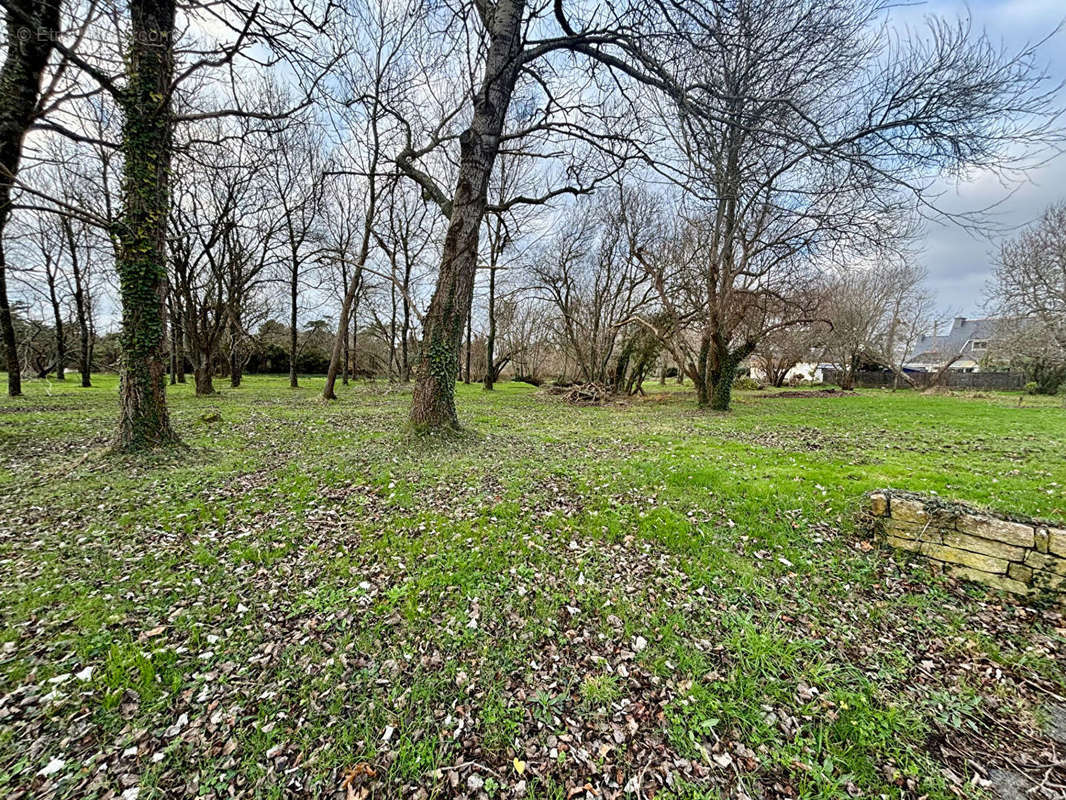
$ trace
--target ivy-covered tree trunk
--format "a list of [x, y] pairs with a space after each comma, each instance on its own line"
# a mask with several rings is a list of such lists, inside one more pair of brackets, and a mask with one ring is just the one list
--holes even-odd
[[487, 206], [487, 188], [518, 73], [524, 0], [497, 0], [491, 20], [490, 41], [482, 83], [474, 99], [474, 111], [470, 126], [460, 136], [460, 164], [437, 284], [425, 317], [422, 345], [415, 364], [411, 421], [416, 429], [458, 428], [454, 396], [463, 331], [472, 300], [477, 261], [480, 228]]
[[[711, 390], [709, 372], [710, 335], [706, 334], [702, 337], [697, 362], [690, 371], [690, 376], [696, 389], [698, 406], [704, 408], [710, 405]], [[679, 361], [678, 370], [679, 384], [684, 371], [683, 366]]]
[[740, 363], [755, 350], [755, 342], [745, 342], [732, 350], [727, 341], [712, 341], [710, 357], [711, 363], [708, 372], [710, 393], [709, 400], [709, 409], [719, 411], [728, 411], [730, 407], [733, 382]]
[[0, 336], [3, 340], [8, 377], [8, 395], [15, 396], [21, 395], [21, 377], [13, 317], [8, 295], [3, 234], [10, 216], [12, 187], [20, 165], [23, 139], [33, 121], [40, 91], [42, 75], [52, 51], [59, 22], [59, 0], [9, 0], [5, 3], [6, 55], [0, 74]]
[[132, 30], [127, 58], [128, 80], [119, 100], [123, 114], [122, 143], [124, 166], [122, 181], [123, 207], [116, 233], [119, 243], [116, 261], [122, 304], [120, 395], [121, 412], [116, 440], [117, 450], [139, 450], [176, 441], [170, 424], [165, 395], [165, 235], [169, 202], [169, 171], [172, 147], [172, 123], [170, 89], [173, 71], [173, 39], [175, 8], [173, 0], [130, 0]]

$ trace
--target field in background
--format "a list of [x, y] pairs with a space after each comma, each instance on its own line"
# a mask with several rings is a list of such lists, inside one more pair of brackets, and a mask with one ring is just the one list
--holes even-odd
[[169, 394], [184, 449], [135, 459], [105, 453], [116, 413], [117, 381], [99, 375], [96, 388], [30, 381], [25, 398], [0, 398], [0, 794], [26, 790], [26, 797], [136, 797], [325, 795], [542, 797], [617, 796], [971, 796], [1008, 773], [1062, 785], [1066, 772], [1046, 725], [1066, 691], [1066, 622], [1053, 609], [1016, 606], [983, 589], [949, 580], [873, 546], [851, 521], [865, 491], [882, 487], [927, 491], [1009, 512], [1066, 520], [1066, 413], [1061, 400], [1002, 394], [962, 397], [868, 390], [853, 396], [773, 397], [771, 392], [741, 393], [729, 415], [700, 413], [684, 387], [649, 385], [650, 396], [606, 407], [572, 407], [519, 383], [457, 389], [465, 432], [454, 438], [413, 438], [406, 434], [407, 391], [382, 382], [340, 388], [338, 403], [319, 402], [320, 379], [290, 391], [284, 379], [255, 377], [215, 398], [195, 398], [187, 384]]

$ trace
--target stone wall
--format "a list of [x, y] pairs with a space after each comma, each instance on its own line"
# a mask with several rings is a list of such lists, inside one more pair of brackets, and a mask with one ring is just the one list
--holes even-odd
[[946, 502], [938, 498], [885, 490], [868, 494], [868, 511], [876, 532], [891, 546], [917, 553], [942, 564], [953, 575], [1019, 594], [1045, 593], [1066, 601], [1066, 525], [1047, 524], [1036, 520], [995, 515], [966, 505]]

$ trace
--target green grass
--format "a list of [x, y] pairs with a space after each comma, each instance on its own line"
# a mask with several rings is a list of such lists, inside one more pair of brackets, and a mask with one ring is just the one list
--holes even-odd
[[[490, 796], [560, 797], [586, 783], [613, 793], [632, 780], [661, 797], [720, 797], [739, 790], [807, 797], [952, 797], [952, 777], [971, 779], [965, 756], [945, 757], [945, 740], [972, 759], [1027, 746], [999, 731], [1004, 724], [1039, 738], [1047, 698], [1066, 693], [1064, 621], [1053, 609], [1019, 607], [979, 587], [950, 582], [922, 564], [869, 546], [852, 521], [866, 491], [884, 487], [928, 492], [1005, 511], [1066, 520], [1066, 412], [1060, 400], [1013, 395], [961, 396], [866, 391], [852, 397], [771, 398], [768, 393], [741, 393], [730, 414], [700, 413], [685, 388], [649, 386], [650, 398], [606, 407], [569, 407], [522, 384], [456, 389], [465, 431], [457, 437], [416, 437], [406, 429], [407, 391], [380, 382], [341, 388], [336, 403], [319, 402], [320, 378], [291, 391], [282, 379], [254, 377], [214, 398], [196, 398], [190, 384], [170, 388], [169, 399], [183, 448], [136, 458], [106, 452], [116, 414], [117, 382], [97, 375], [94, 388], [30, 380], [24, 398], [0, 398], [0, 792], [85, 799], [140, 786], [140, 797], [321, 795], [337, 790], [355, 765], [375, 796], [453, 795], [478, 776]], [[49, 777], [36, 775], [54, 757], [64, 765]], [[222, 413], [218, 425], [199, 421], [208, 409]]]

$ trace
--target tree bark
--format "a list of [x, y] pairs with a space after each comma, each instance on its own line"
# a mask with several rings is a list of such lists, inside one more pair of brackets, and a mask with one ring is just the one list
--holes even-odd
[[487, 187], [520, 65], [521, 33], [524, 0], [497, 0], [491, 22], [491, 40], [486, 59], [483, 81], [474, 100], [474, 111], [470, 127], [460, 135], [460, 164], [437, 285], [425, 317], [422, 343], [415, 365], [415, 380], [410, 419], [416, 429], [458, 428], [454, 396], [464, 324], [472, 301], [480, 228], [487, 204]]
[[347, 332], [353, 304], [360, 287], [363, 268], [369, 254], [377, 197], [375, 179], [377, 160], [376, 155], [371, 164], [369, 183], [369, 195], [359, 256], [343, 299], [338, 326], [322, 396], [325, 400], [336, 399], [335, 388], [336, 379], [347, 340]]
[[79, 366], [81, 378], [81, 387], [86, 388], [91, 388], [91, 362], [90, 347], [92, 334], [86, 318], [87, 314], [82, 302], [76, 299], [76, 303], [80, 337], [80, 343]]
[[290, 337], [289, 360], [289, 382], [290, 388], [298, 388], [298, 380], [296, 368], [296, 364], [298, 345], [298, 331], [297, 327], [298, 307], [298, 266], [294, 263], [291, 269], [290, 296]]
[[336, 399], [335, 388], [336, 378], [341, 366], [342, 353], [345, 361], [345, 369], [347, 369], [347, 346], [349, 322], [356, 296], [359, 290], [362, 276], [362, 267], [369, 250], [370, 221], [365, 228], [366, 233], [359, 263], [346, 290], [342, 304], [337, 334], [335, 338], [323, 393], [323, 399], [329, 400]]
[[488, 330], [486, 342], [486, 361], [487, 367], [484, 382], [484, 389], [490, 391], [494, 390], [494, 384], [496, 379], [495, 358], [494, 350], [496, 333], [495, 302], [495, 291], [496, 269], [495, 264], [491, 264], [489, 271], [488, 320]]
[[177, 383], [182, 384], [186, 383], [185, 364], [185, 337], [184, 328], [179, 319], [173, 319], [172, 324], [177, 328], [175, 332], [176, 350], [176, 361]]
[[65, 380], [65, 370], [66, 350], [62, 310], [56, 286], [56, 276], [49, 264], [46, 268], [49, 298], [53, 313], [55, 337], [56, 357], [56, 380]]
[[119, 245], [116, 261], [122, 305], [120, 388], [121, 410], [115, 445], [118, 450], [137, 450], [166, 444], [177, 440], [170, 423], [165, 394], [164, 313], [166, 226], [170, 200], [169, 172], [172, 149], [172, 121], [170, 90], [173, 73], [174, 0], [133, 0], [130, 4], [132, 27], [128, 57], [128, 83], [121, 95], [124, 208], [117, 226]]
[[229, 322], [230, 356], [230, 382], [231, 388], [239, 388], [242, 384], [244, 361], [239, 350], [240, 322], [241, 313], [239, 309], [231, 309], [231, 318]]
[[[6, 280], [6, 266], [4, 250], [2, 239], [2, 231], [6, 224], [6, 212], [0, 210], [0, 259], [0, 330], [3, 340], [8, 382], [8, 396], [15, 397], [21, 395], [21, 369], [18, 352], [12, 312], [9, 304]], [[0, 191], [9, 194], [9, 188]], [[1, 198], [0, 203], [6, 203]]]
[[212, 358], [210, 352], [202, 352], [198, 354], [198, 360], [194, 371], [195, 389], [195, 394], [199, 396], [215, 394], [215, 389], [213, 385], [213, 367]]
[[91, 388], [91, 342], [92, 334], [90, 320], [90, 304], [86, 277], [83, 273], [81, 262], [78, 256], [73, 226], [69, 218], [61, 217], [60, 220], [70, 253], [74, 288], [74, 299], [80, 339], [79, 358], [79, 368], [81, 376], [81, 387]]
[[404, 301], [401, 328], [401, 352], [400, 367], [401, 379], [404, 384], [411, 380], [411, 369], [409, 353], [410, 326], [410, 306], [407, 300], [410, 295], [411, 263], [409, 259], [405, 259], [405, 266], [403, 288]]
[[[343, 362], [341, 375], [342, 377], [342, 383], [345, 387], [349, 384], [350, 366], [349, 333], [350, 321], [344, 325], [343, 334]], [[342, 264], [342, 284], [347, 285], [348, 278], [347, 275], [347, 267]]]
[[34, 119], [43, 73], [52, 51], [59, 23], [59, 0], [12, 0], [5, 14], [6, 30], [6, 55], [0, 74], [0, 328], [7, 365], [9, 396], [21, 395], [21, 378], [13, 316], [8, 296], [3, 236], [11, 209], [11, 189], [20, 164], [24, 137]]

